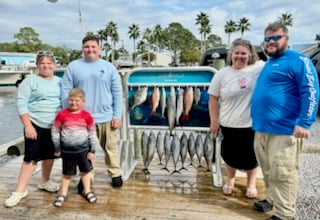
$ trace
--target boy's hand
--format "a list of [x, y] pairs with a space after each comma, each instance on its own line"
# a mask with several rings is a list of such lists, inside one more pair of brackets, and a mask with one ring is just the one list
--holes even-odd
[[53, 154], [57, 157], [61, 157], [61, 152], [56, 152]]

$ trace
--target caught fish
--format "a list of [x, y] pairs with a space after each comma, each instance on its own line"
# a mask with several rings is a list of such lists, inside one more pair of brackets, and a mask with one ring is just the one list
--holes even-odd
[[223, 179], [221, 169], [221, 162], [220, 158], [221, 150], [221, 143], [223, 139], [223, 136], [221, 132], [218, 132], [217, 136], [216, 134], [214, 149], [215, 147], [215, 152], [213, 160], [212, 168], [212, 172], [213, 182], [215, 187], [222, 187], [223, 185]]
[[196, 155], [195, 142], [195, 138], [192, 132], [191, 132], [188, 139], [188, 151], [191, 162], [190, 165], [194, 166], [193, 165], [193, 160], [195, 153]]
[[194, 97], [193, 91], [193, 87], [189, 86], [186, 90], [184, 94], [183, 101], [183, 120], [189, 120], [189, 113], [191, 109], [194, 98], [193, 95]]
[[151, 108], [151, 115], [155, 115], [156, 113], [156, 111], [159, 105], [160, 98], [160, 94], [159, 87], [155, 86], [152, 93], [150, 98]]
[[201, 92], [200, 88], [195, 88], [194, 93], [194, 99], [195, 105], [198, 105], [201, 98]]
[[203, 139], [201, 133], [199, 133], [196, 138], [195, 146], [196, 152], [197, 157], [199, 162], [199, 166], [197, 167], [202, 167], [201, 163], [203, 155], [204, 155], [203, 144]]
[[141, 138], [141, 152], [143, 160], [144, 165], [146, 166], [147, 155], [147, 151], [148, 137], [148, 133], [145, 131], [143, 131]]
[[[170, 133], [170, 135], [173, 135], [173, 132], [172, 134], [175, 125], [175, 121], [176, 107], [176, 99], [174, 87], [172, 85], [170, 92], [170, 94], [167, 101], [167, 116], [168, 122]], [[172, 89], [173, 87], [173, 91]]]
[[212, 138], [211, 133], [208, 133], [205, 138], [203, 149], [204, 153], [204, 157], [206, 161], [207, 165], [207, 171], [210, 171], [210, 165], [212, 162], [213, 161], [214, 149], [213, 139]]
[[156, 146], [157, 152], [159, 159], [161, 165], [162, 163], [162, 158], [164, 154], [164, 136], [163, 132], [159, 131], [157, 137], [156, 142]]
[[131, 110], [134, 110], [135, 107], [145, 102], [147, 98], [147, 94], [148, 88], [146, 87], [142, 87], [138, 89], [135, 93], [133, 99], [133, 103], [131, 107]]
[[176, 106], [177, 104], [176, 109], [176, 125], [179, 125], [179, 121], [180, 117], [183, 112], [183, 99], [184, 89], [180, 88], [177, 89], [178, 92], [178, 96]]
[[144, 167], [145, 165], [144, 173], [146, 174], [150, 174], [148, 168], [151, 162], [154, 157], [154, 156], [156, 149], [156, 136], [154, 132], [152, 131], [150, 131], [150, 132], [147, 143], [147, 150], [145, 162]]
[[179, 170], [185, 169], [186, 171], [186, 168], [184, 166], [185, 161], [186, 161], [188, 149], [188, 138], [184, 131], [180, 139], [180, 155], [182, 164], [182, 168]]
[[164, 116], [166, 105], [166, 92], [165, 87], [162, 87], [160, 99], [161, 109], [161, 115], [163, 119], [164, 117]]
[[164, 139], [164, 146], [165, 162], [165, 167], [163, 169], [167, 170], [169, 172], [168, 168], [167, 167], [170, 157], [171, 153], [171, 136], [169, 132], [166, 132]]
[[175, 173], [176, 172], [180, 173], [181, 172], [177, 170], [177, 164], [179, 159], [180, 153], [180, 141], [178, 135], [175, 134], [172, 139], [171, 144], [171, 148], [172, 156], [173, 160], [174, 170], [171, 174]]

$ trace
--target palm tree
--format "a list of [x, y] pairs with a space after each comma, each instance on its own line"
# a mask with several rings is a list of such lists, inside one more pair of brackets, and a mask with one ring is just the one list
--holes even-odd
[[143, 40], [144, 38], [147, 42], [148, 46], [148, 66], [150, 66], [150, 47], [152, 40], [153, 37], [152, 30], [148, 28], [146, 28], [143, 34]]
[[209, 19], [209, 17], [206, 13], [200, 12], [201, 13], [197, 15], [196, 21], [196, 25], [200, 25], [200, 29], [199, 27], [201, 38], [201, 52], [203, 52], [206, 48], [206, 43], [205, 45], [206, 40], [206, 36], [211, 32], [211, 27]]
[[224, 27], [224, 30], [225, 32], [228, 36], [228, 46], [230, 46], [230, 42], [231, 34], [235, 32], [236, 32], [237, 28], [237, 26], [236, 22], [230, 19], [231, 20], [227, 21]]
[[133, 41], [133, 62], [137, 63], [136, 62], [136, 41], [140, 36], [140, 32], [139, 27], [138, 25], [133, 23], [130, 27], [129, 25], [129, 30], [128, 32], [130, 40], [132, 37]]
[[243, 38], [243, 35], [244, 31], [249, 31], [250, 29], [249, 27], [252, 25], [250, 24], [248, 19], [244, 17], [242, 19], [241, 17], [237, 25], [237, 31], [240, 31], [241, 33], [241, 38]]
[[285, 12], [287, 13], [283, 13], [279, 19], [284, 25], [289, 26], [293, 26], [293, 18], [291, 13]]
[[[157, 46], [157, 53], [161, 52], [160, 51], [160, 46], [159, 41], [162, 35], [162, 28], [160, 24], [156, 24], [158, 25], [155, 25], [153, 32], [153, 36], [156, 44]], [[155, 65], [157, 65], [157, 54], [155, 57]]]
[[107, 35], [111, 38], [112, 46], [112, 53], [111, 62], [114, 63], [115, 46], [118, 41], [119, 41], [119, 37], [117, 29], [117, 24], [112, 21], [111, 21], [107, 24], [106, 29]]
[[318, 43], [319, 46], [320, 44], [320, 34], [316, 34], [315, 41], [319, 42]]

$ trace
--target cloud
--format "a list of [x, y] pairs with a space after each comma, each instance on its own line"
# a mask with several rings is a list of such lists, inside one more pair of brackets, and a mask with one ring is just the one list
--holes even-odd
[[[243, 17], [248, 18], [251, 24], [250, 31], [244, 33], [244, 37], [250, 40], [254, 43], [259, 44], [263, 38], [263, 32], [266, 25], [275, 20], [283, 13], [291, 13], [293, 17], [293, 27], [289, 27], [290, 37], [290, 43], [303, 42], [309, 42], [314, 41], [315, 37], [320, 31], [320, 5], [317, 1], [309, 0], [256, 1], [250, 0], [224, 1], [226, 0], [209, 1], [187, 0], [163, 0], [159, 1], [147, 0], [96, 0], [92, 1], [88, 0], [71, 0], [73, 1], [62, 0], [52, 3], [47, 0], [22, 0], [8, 1], [9, 0], [0, 2], [0, 23], [1, 29], [0, 42], [14, 42], [13, 35], [19, 32], [19, 29], [26, 26], [32, 27], [39, 35], [42, 42], [55, 46], [66, 46], [70, 48], [77, 49], [81, 49], [81, 40], [86, 32], [95, 32], [104, 28], [111, 20], [117, 24], [120, 40], [117, 46], [120, 47], [123, 41], [125, 48], [132, 49], [132, 41], [128, 35], [128, 27], [134, 23], [139, 25], [140, 29], [153, 28], [156, 24], [160, 24], [164, 28], [168, 26], [171, 22], [178, 22], [188, 29], [200, 40], [199, 28], [195, 23], [196, 16], [201, 12], [208, 14], [212, 27], [212, 33], [221, 37], [224, 43], [227, 43], [227, 36], [224, 32], [224, 26], [227, 20], [231, 19], [237, 21]], [[231, 34], [231, 40], [240, 36], [240, 33]]]

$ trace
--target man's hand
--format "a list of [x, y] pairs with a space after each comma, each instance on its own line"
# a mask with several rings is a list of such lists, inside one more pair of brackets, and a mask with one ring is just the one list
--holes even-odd
[[293, 136], [297, 138], [308, 138], [312, 135], [311, 134], [310, 130], [308, 130], [304, 128], [299, 126], [295, 126]]

